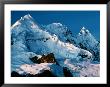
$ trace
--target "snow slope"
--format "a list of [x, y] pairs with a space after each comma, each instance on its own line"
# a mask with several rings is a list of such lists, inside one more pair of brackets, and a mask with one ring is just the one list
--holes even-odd
[[20, 74], [30, 74], [34, 75], [39, 74], [45, 71], [45, 70], [49, 70], [50, 71], [56, 76], [58, 76], [63, 77], [64, 75], [63, 70], [64, 69], [59, 66], [55, 64], [49, 63], [42, 63], [40, 64], [34, 64], [28, 65], [30, 64], [25, 64], [21, 65], [19, 69], [17, 69], [17, 72]]
[[73, 59], [67, 59], [59, 61], [59, 64], [64, 67], [68, 67], [68, 68], [71, 72], [74, 77], [96, 77], [100, 76], [100, 64], [92, 64], [89, 60], [83, 61], [76, 61]]

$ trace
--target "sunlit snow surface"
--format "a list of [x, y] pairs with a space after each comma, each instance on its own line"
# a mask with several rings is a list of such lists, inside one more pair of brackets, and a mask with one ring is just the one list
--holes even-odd
[[49, 63], [43, 63], [39, 64], [34, 64], [28, 65], [30, 64], [25, 64], [21, 65], [19, 69], [16, 69], [19, 74], [24, 74], [25, 73], [34, 75], [39, 74], [46, 70], [50, 70], [49, 71], [51, 70], [52, 74], [53, 72], [55, 76], [59, 76], [63, 77], [64, 76], [63, 71], [63, 69], [59, 66], [55, 64]]
[[[95, 50], [95, 53], [100, 50], [98, 49], [100, 48], [97, 46], [98, 42], [90, 33], [89, 31], [84, 28], [82, 28], [80, 32], [76, 38], [72, 36], [71, 32], [67, 29], [67, 27], [60, 23], [53, 23], [46, 26], [39, 26], [30, 15], [25, 15], [24, 17], [20, 17], [22, 18], [16, 22], [11, 28], [11, 51], [11, 71], [15, 71], [19, 73], [19, 74], [28, 73], [35, 75], [36, 74], [41, 73], [45, 70], [49, 70], [57, 76], [61, 77], [64, 76], [63, 71], [61, 67], [66, 67], [70, 70], [73, 75], [73, 76], [78, 77], [82, 76], [87, 77], [94, 77], [99, 76], [100, 69], [99, 68], [100, 64], [92, 64], [91, 61], [92, 60], [94, 56], [92, 52], [91, 54], [91, 49]], [[31, 61], [30, 58], [36, 56], [39, 58], [41, 58], [43, 54], [50, 54], [48, 53], [53, 53], [56, 59], [60, 66], [50, 63], [46, 63], [36, 64]], [[82, 43], [85, 46], [87, 46], [87, 50], [83, 49], [77, 44]], [[86, 39], [87, 43], [84, 42]], [[75, 42], [76, 44], [74, 44], [74, 40]], [[68, 38], [69, 42], [67, 40]], [[95, 48], [96, 46], [98, 47], [96, 48]], [[90, 50], [89, 48], [90, 46]]]

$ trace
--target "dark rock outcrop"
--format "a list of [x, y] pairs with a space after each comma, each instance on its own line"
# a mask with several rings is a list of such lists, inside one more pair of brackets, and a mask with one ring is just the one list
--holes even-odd
[[63, 67], [64, 76], [67, 77], [73, 77], [72, 73], [70, 71], [67, 67]]
[[58, 64], [55, 58], [53, 53], [51, 53], [47, 55], [42, 55], [42, 57], [38, 59], [38, 57], [36, 56], [32, 58], [29, 59], [34, 63], [39, 63], [37, 64], [44, 63], [56, 63], [58, 66]]
[[14, 71], [12, 72], [11, 73], [11, 77], [26, 77], [26, 75], [21, 75], [15, 71]]
[[11, 77], [56, 77], [51, 71], [47, 70], [44, 71], [44, 72], [34, 75], [30, 74], [26, 74], [22, 75], [21, 73], [21, 75], [18, 73], [14, 71], [11, 73]]
[[33, 57], [29, 59], [34, 63], [38, 63], [38, 57], [36, 56]]
[[45, 54], [44, 56], [43, 54], [41, 58], [37, 60], [39, 64], [40, 63], [55, 63], [55, 61], [56, 63], [55, 58], [53, 53], [51, 53], [45, 56]]
[[42, 73], [36, 75], [39, 77], [56, 77], [51, 71], [47, 70], [46, 70]]

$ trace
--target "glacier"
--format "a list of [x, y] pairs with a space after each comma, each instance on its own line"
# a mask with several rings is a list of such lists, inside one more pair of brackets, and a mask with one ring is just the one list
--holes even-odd
[[[14, 71], [18, 72], [19, 74], [28, 73], [35, 75], [34, 74], [42, 73], [42, 71], [49, 70], [57, 76], [60, 77], [64, 76], [62, 67], [67, 67], [70, 71], [74, 77], [85, 76], [99, 76], [99, 67], [97, 68], [92, 68], [91, 66], [91, 60], [93, 60], [93, 58], [97, 58], [99, 63], [99, 43], [89, 32], [89, 31], [84, 28], [82, 28], [80, 32], [77, 36], [78, 37], [73, 37], [72, 32], [64, 25], [60, 23], [54, 23], [47, 25], [43, 25], [43, 26], [39, 24], [28, 14], [23, 17], [14, 24], [12, 25], [11, 30], [11, 72]], [[60, 66], [54, 64], [46, 63], [42, 63], [38, 64], [34, 63], [29, 59], [36, 56], [39, 58], [41, 58], [44, 54], [46, 55], [50, 53], [53, 53], [56, 59]], [[90, 74], [89, 70], [90, 70], [96, 74], [90, 75]], [[95, 66], [99, 66], [99, 64], [93, 64], [92, 66], [95, 67]], [[86, 49], [84, 48], [85, 46], [86, 48]], [[97, 55], [97, 56], [94, 55], [98, 54]], [[83, 67], [87, 66], [86, 67], [86, 68]], [[81, 43], [82, 45], [79, 44]]]

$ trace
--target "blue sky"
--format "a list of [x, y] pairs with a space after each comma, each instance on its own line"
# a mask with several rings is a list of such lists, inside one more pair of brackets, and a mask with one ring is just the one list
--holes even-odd
[[38, 24], [41, 24], [46, 25], [51, 23], [58, 22], [62, 23], [62, 24], [67, 26], [72, 32], [75, 35], [77, 35], [82, 27], [84, 26], [86, 28], [92, 33], [97, 40], [100, 40], [100, 11], [12, 11], [11, 14], [11, 24], [13, 24], [22, 17], [27, 14], [29, 14], [35, 19]]

